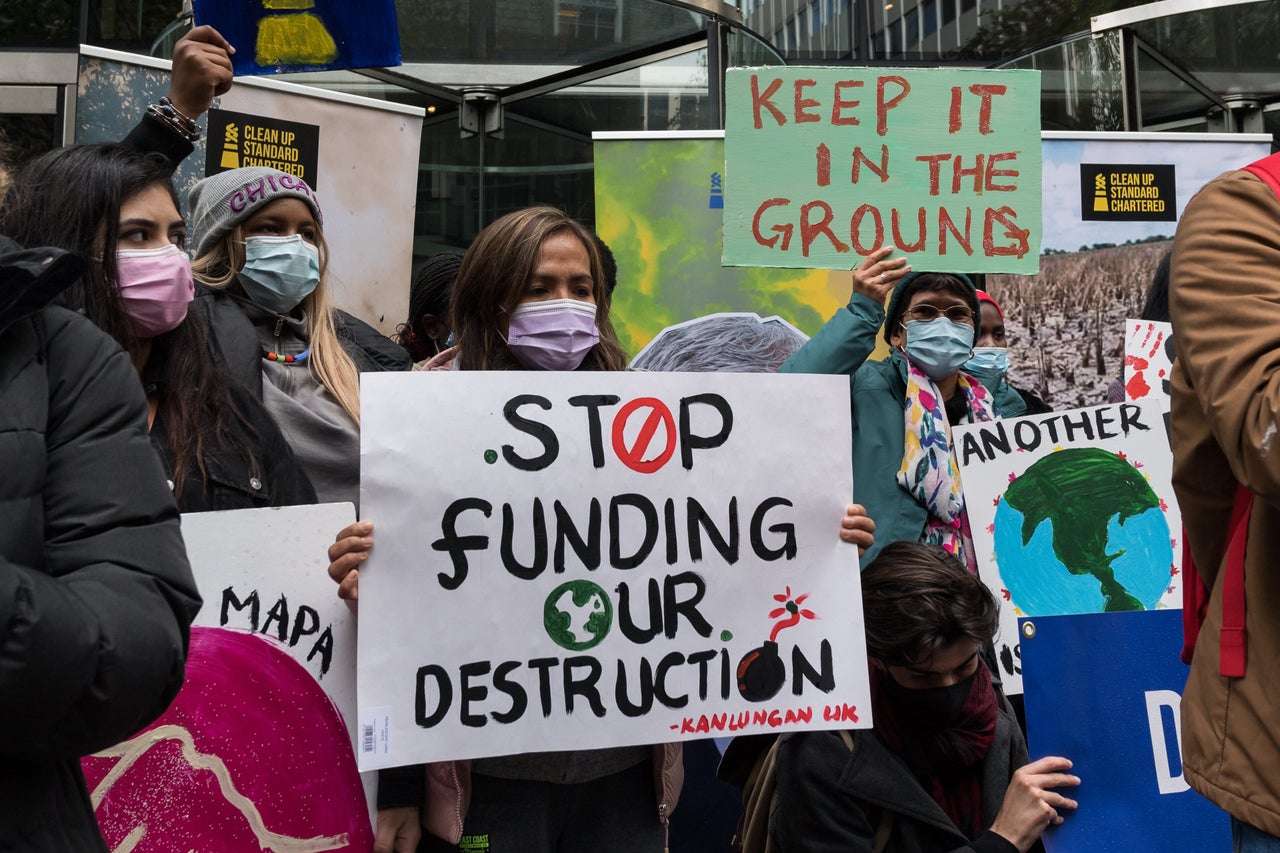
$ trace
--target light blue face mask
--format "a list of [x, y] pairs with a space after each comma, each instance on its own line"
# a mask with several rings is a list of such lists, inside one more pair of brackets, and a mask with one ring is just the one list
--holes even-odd
[[975, 347], [972, 352], [972, 356], [965, 363], [963, 368], [966, 372], [998, 385], [1004, 378], [1009, 367], [1007, 349], [1003, 347]]
[[905, 355], [931, 379], [937, 380], [945, 378], [957, 372], [969, 358], [973, 349], [974, 331], [973, 326], [954, 322], [944, 316], [931, 320], [912, 320], [905, 323], [906, 334]]
[[315, 290], [320, 279], [319, 252], [317, 247], [305, 241], [301, 235], [285, 236], [254, 236], [245, 239], [245, 262], [237, 277], [247, 296], [255, 303], [275, 313], [284, 314], [289, 312]]

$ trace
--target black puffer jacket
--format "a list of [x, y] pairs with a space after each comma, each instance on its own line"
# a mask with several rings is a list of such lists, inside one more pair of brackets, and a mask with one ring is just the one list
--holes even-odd
[[105, 851], [79, 767], [79, 757], [125, 739], [161, 713], [181, 686], [190, 625], [200, 605], [179, 529], [177, 512], [147, 435], [145, 402], [132, 365], [118, 346], [84, 317], [48, 304], [75, 278], [79, 266], [62, 252], [49, 249], [26, 251], [0, 236], [0, 523], [0, 851]]

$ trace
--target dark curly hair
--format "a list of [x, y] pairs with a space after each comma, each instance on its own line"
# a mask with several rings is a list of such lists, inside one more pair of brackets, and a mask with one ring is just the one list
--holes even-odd
[[902, 541], [887, 544], [862, 573], [862, 591], [868, 655], [889, 665], [906, 666], [923, 664], [941, 650], [961, 639], [970, 639], [981, 646], [990, 644], [998, 626], [998, 603], [980, 578], [969, 573], [963, 564], [938, 546]]

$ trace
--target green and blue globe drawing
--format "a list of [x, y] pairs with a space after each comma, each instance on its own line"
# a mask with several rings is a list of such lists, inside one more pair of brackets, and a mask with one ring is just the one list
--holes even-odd
[[1094, 448], [1068, 448], [1039, 459], [1012, 482], [997, 506], [993, 531], [997, 565], [1013, 604], [1028, 616], [1037, 616], [1153, 609], [1169, 585], [1173, 556], [1170, 532], [1159, 499], [1145, 478], [1128, 461], [1112, 452]]
[[598, 585], [590, 581], [580, 579], [568, 581], [556, 587], [545, 599], [543, 608], [544, 626], [548, 636], [559, 646], [570, 651], [583, 651], [599, 645], [609, 633], [613, 620], [613, 606], [608, 594]]

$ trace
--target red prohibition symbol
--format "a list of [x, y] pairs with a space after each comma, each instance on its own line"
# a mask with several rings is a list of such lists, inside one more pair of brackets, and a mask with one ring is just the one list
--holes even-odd
[[[634, 471], [644, 474], [652, 473], [663, 467], [671, 458], [676, 448], [677, 441], [673, 416], [663, 402], [655, 398], [645, 397], [632, 400], [622, 407], [613, 421], [612, 442], [614, 453], [621, 462]], [[628, 449], [624, 435], [624, 430], [632, 414], [641, 408], [647, 408], [649, 412], [632, 446]], [[667, 438], [666, 447], [654, 458], [647, 461], [644, 457], [660, 424], [665, 426]]]

